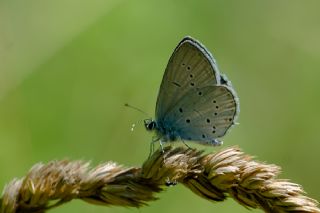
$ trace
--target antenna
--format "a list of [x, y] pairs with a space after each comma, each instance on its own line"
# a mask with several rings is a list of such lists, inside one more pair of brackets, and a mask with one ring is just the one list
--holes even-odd
[[[150, 117], [147, 113], [142, 110], [138, 108], [128, 104], [129, 103], [125, 103], [124, 106], [131, 108], [138, 111], [143, 114], [147, 116], [148, 117]], [[131, 131], [134, 131], [134, 129], [136, 125], [136, 123], [134, 123], [133, 123], [131, 127]], [[141, 122], [141, 121], [140, 119], [137, 123], [138, 124], [142, 123]]]
[[125, 103], [124, 106], [134, 109], [142, 113], [148, 117], [152, 117], [151, 116], [147, 114], [147, 113], [142, 110], [138, 108], [128, 104], [129, 103]]

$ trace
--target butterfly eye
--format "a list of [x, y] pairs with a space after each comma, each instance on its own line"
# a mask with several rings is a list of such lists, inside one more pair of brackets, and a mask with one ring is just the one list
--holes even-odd
[[156, 126], [156, 124], [153, 120], [148, 126], [149, 131], [150, 130], [153, 130]]
[[144, 124], [146, 129], [149, 131], [154, 130], [156, 127], [156, 122], [150, 119], [146, 119], [148, 120], [144, 120]]

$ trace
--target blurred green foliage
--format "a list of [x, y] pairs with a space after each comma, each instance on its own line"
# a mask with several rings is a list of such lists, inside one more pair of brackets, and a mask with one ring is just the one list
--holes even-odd
[[[320, 146], [318, 133], [320, 113], [320, 24], [319, 1], [253, 1], [186, 1], [180, 0], [146, 1], [106, 1], [100, 0], [84, 1], [66, 0], [48, 1], [32, 0], [28, 1], [0, 0], [0, 106], [0, 184], [1, 188], [13, 178], [23, 176], [33, 164], [63, 158], [91, 160], [94, 164], [111, 160], [130, 166], [140, 165], [148, 154], [151, 137], [140, 123], [134, 132], [130, 132], [131, 124], [142, 120], [146, 117], [122, 105], [128, 102], [153, 115], [159, 85], [168, 59], [177, 43], [186, 35], [190, 35], [201, 41], [214, 55], [222, 72], [226, 74], [232, 82], [240, 98], [240, 111], [239, 124], [224, 139], [224, 147], [238, 144], [245, 152], [256, 156], [259, 160], [279, 165], [284, 169], [281, 178], [288, 178], [302, 185], [311, 197], [319, 200], [320, 159], [319, 150]], [[138, 212], [249, 212], [232, 200], [213, 204], [200, 198], [179, 185], [159, 194], [160, 199]], [[131, 212], [136, 210], [119, 207], [98, 207], [77, 200], [50, 212]], [[218, 149], [192, 145], [212, 151]]]

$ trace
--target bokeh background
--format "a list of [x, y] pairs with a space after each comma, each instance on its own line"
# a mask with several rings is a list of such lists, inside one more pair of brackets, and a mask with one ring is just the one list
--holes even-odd
[[[258, 160], [279, 165], [284, 169], [281, 176], [303, 185], [309, 196], [319, 200], [320, 160], [320, 137], [319, 133], [320, 105], [320, 2], [316, 0], [304, 1], [283, 0], [261, 1], [212, 1], [164, 0], [160, 1], [100, 0], [31, 0], [27, 1], [11, 0], [0, 0], [0, 185], [1, 189], [15, 177], [22, 177], [36, 162], [47, 162], [54, 159], [91, 160], [94, 165], [106, 161], [112, 160], [128, 166], [139, 166], [148, 155], [151, 136], [140, 123], [132, 133], [131, 124], [143, 120], [145, 116], [133, 110], [124, 107], [123, 103], [130, 103], [153, 115], [158, 90], [167, 61], [178, 42], [186, 35], [190, 35], [201, 41], [214, 55], [222, 72], [227, 74], [240, 98], [241, 108], [239, 123], [224, 139], [224, 147], [238, 144], [246, 153], [257, 156]], [[230, 199], [220, 203], [211, 203], [198, 197], [182, 186], [178, 185], [159, 194], [160, 199], [141, 209], [94, 206], [81, 201], [74, 201], [50, 211], [53, 213], [72, 212], [187, 212], [250, 212]], [[221, 148], [205, 148], [210, 152]]]

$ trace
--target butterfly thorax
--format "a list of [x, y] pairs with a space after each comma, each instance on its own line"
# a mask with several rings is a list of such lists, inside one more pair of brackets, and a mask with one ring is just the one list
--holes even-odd
[[174, 127], [168, 127], [164, 125], [163, 126], [163, 122], [150, 119], [146, 119], [145, 121], [144, 119], [144, 124], [147, 131], [155, 131], [158, 137], [157, 137], [158, 139], [164, 141], [162, 142], [169, 141], [175, 141], [177, 138], [177, 133]]

